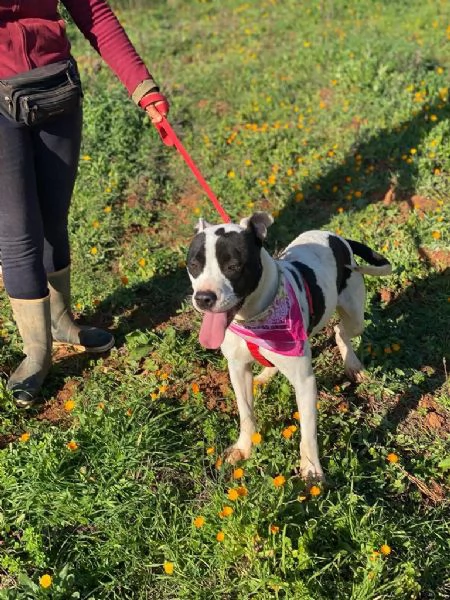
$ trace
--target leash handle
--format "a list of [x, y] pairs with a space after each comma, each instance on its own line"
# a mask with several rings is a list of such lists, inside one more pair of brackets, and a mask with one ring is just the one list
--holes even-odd
[[162, 120], [159, 122], [154, 124], [164, 144], [168, 146], [175, 146], [199, 182], [225, 223], [231, 222], [231, 219], [222, 206], [219, 201], [202, 175], [200, 171], [179, 139], [165, 116], [162, 116]]

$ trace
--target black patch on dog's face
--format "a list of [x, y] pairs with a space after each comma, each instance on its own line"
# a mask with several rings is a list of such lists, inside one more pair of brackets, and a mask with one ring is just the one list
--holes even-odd
[[336, 279], [336, 283], [338, 294], [346, 287], [346, 283], [351, 274], [351, 270], [346, 265], [351, 265], [351, 254], [346, 244], [338, 237], [331, 234], [328, 238], [329, 247], [333, 253], [335, 259], [337, 272]]
[[323, 316], [325, 311], [325, 299], [322, 290], [318, 284], [314, 271], [309, 267], [299, 261], [293, 261], [289, 263], [300, 273], [308, 286], [311, 297], [313, 311], [310, 315], [310, 320], [308, 330], [309, 334], [315, 326], [319, 323]]
[[188, 251], [187, 262], [187, 267], [188, 271], [193, 278], [197, 278], [202, 272], [205, 266], [206, 260], [205, 244], [206, 236], [203, 232], [196, 235], [192, 241]]
[[221, 271], [231, 284], [234, 292], [239, 298], [245, 298], [253, 292], [257, 287], [261, 277], [262, 272], [261, 253], [261, 242], [255, 235], [253, 228], [245, 230], [241, 232], [233, 231], [226, 232], [225, 228], [219, 228], [216, 232], [217, 239], [215, 249], [217, 262]]

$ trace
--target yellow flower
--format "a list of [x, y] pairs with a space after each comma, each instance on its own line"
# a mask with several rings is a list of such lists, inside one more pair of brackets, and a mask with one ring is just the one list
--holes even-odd
[[248, 490], [245, 486], [241, 486], [236, 489], [237, 492], [239, 497], [243, 497], [248, 495]]
[[297, 192], [295, 195], [295, 200], [296, 202], [300, 202], [304, 200], [304, 194], [301, 192]]
[[73, 400], [67, 400], [64, 405], [64, 409], [68, 412], [71, 412], [75, 407], [75, 401]]
[[316, 497], [320, 495], [321, 494], [321, 490], [319, 486], [314, 485], [310, 488], [309, 492], [311, 496]]
[[340, 215], [341, 214], [344, 212], [344, 208], [342, 207], [338, 207], [337, 211]]
[[90, 161], [91, 159], [92, 158], [88, 155], [84, 155], [81, 157], [83, 161]]
[[74, 451], [76, 451], [78, 448], [78, 444], [73, 440], [72, 440], [66, 444], [66, 446], [69, 450]]
[[223, 531], [219, 531], [216, 536], [216, 540], [219, 542], [223, 542], [225, 537], [225, 535]]
[[306, 500], [307, 496], [303, 495], [299, 495], [297, 499], [301, 502], [304, 502]]
[[281, 487], [285, 484], [286, 480], [284, 476], [283, 475], [279, 475], [273, 478], [273, 483], [275, 487]]
[[433, 231], [432, 233], [432, 237], [436, 240], [440, 239], [441, 237], [441, 233], [438, 231]]
[[410, 154], [412, 154], [413, 155], [417, 153], [417, 149], [415, 148], [411, 148], [410, 150]]
[[222, 466], [223, 462], [223, 459], [220, 457], [218, 457], [215, 463], [215, 468], [218, 470], [220, 470]]
[[206, 454], [209, 455], [210, 455], [214, 454], [215, 450], [215, 448], [213, 447], [208, 447], [206, 450]]
[[164, 570], [166, 574], [171, 575], [173, 574], [174, 570], [174, 563], [172, 562], [165, 561], [163, 565]]
[[146, 263], [146, 262], [145, 258], [141, 258], [140, 260], [139, 258], [138, 264], [142, 267], [144, 267]]
[[205, 522], [205, 518], [202, 516], [198, 516], [194, 519], [193, 523], [195, 527], [199, 529], [200, 528], [204, 526]]
[[398, 462], [399, 462], [399, 458], [397, 454], [393, 453], [389, 453], [386, 458], [388, 461], [389, 462], [394, 464]]
[[430, 120], [434, 122], [436, 122], [438, 120], [438, 116], [434, 114], [430, 115]]
[[390, 554], [391, 552], [391, 548], [389, 545], [385, 544], [383, 544], [380, 548], [380, 552], [384, 555], [386, 556]]
[[238, 499], [239, 495], [238, 490], [233, 488], [228, 490], [227, 495], [228, 499], [232, 501], [236, 501]]
[[233, 478], [236, 479], [241, 479], [244, 475], [244, 470], [241, 468], [236, 468], [233, 472]]
[[251, 441], [253, 445], [259, 445], [262, 441], [262, 437], [260, 433], [258, 432], [254, 432], [251, 437]]
[[228, 177], [231, 179], [235, 178], [235, 176], [236, 176], [234, 171], [233, 170], [229, 170], [231, 171], [228, 171]]
[[110, 206], [105, 206], [103, 210], [104, 210], [104, 212], [108, 214], [109, 213], [112, 211], [112, 207]]
[[197, 383], [193, 382], [191, 386], [192, 391], [194, 394], [198, 394], [200, 390], [200, 386]]
[[280, 529], [279, 526], [272, 524], [270, 526], [270, 531], [272, 534], [276, 534], [278, 533]]
[[252, 161], [253, 160], [248, 159], [246, 160], [245, 161], [245, 165], [247, 166], [251, 166], [253, 164]]
[[98, 405], [97, 405], [100, 410], [103, 410], [105, 408], [105, 404], [103, 402], [99, 402]]
[[292, 418], [299, 421], [300, 419], [300, 415], [299, 411], [295, 411], [292, 416]]
[[52, 579], [51, 575], [47, 574], [45, 574], [40, 577], [39, 582], [40, 586], [45, 589], [49, 588], [52, 584]]
[[292, 437], [293, 433], [290, 427], [286, 427], [282, 432], [282, 436], [286, 439], [290, 439]]
[[232, 515], [234, 511], [232, 507], [225, 505], [222, 510], [219, 514], [219, 516], [224, 517], [228, 517]]
[[93, 246], [95, 247], [92, 247], [90, 251], [92, 255], [96, 255], [98, 252], [98, 251], [97, 247]]
[[98, 228], [99, 226], [100, 225], [98, 220], [94, 220], [92, 224], [93, 228]]
[[393, 343], [391, 346], [392, 350], [396, 352], [397, 351], [399, 351], [401, 347], [399, 343]]
[[25, 432], [19, 437], [19, 441], [22, 442], [27, 442], [30, 438], [31, 433]]

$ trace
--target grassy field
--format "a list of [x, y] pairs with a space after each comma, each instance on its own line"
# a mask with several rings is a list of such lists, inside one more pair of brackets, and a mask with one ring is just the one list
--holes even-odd
[[[367, 243], [391, 259], [395, 274], [383, 280], [368, 278], [366, 328], [358, 350], [367, 368], [367, 381], [355, 387], [345, 380], [330, 328], [312, 342], [319, 393], [319, 440], [328, 484], [309, 488], [296, 475], [299, 435], [293, 390], [281, 376], [255, 392], [260, 441], [240, 472], [221, 462], [221, 453], [237, 436], [238, 419], [224, 361], [219, 352], [204, 351], [198, 343], [199, 318], [190, 305], [184, 258], [198, 215], [217, 222], [217, 216], [176, 151], [166, 148], [107, 68], [71, 25], [70, 32], [85, 87], [84, 143], [70, 221], [74, 277], [74, 311], [81, 320], [113, 328], [118, 347], [101, 359], [59, 350], [40, 405], [27, 413], [16, 409], [2, 386], [0, 397], [0, 599], [153, 599], [442, 600], [450, 598], [449, 554], [450, 310], [450, 107], [450, 4], [443, 0], [201, 1], [163, 0], [123, 4], [119, 17], [172, 103], [170, 120], [229, 213], [237, 219], [263, 209], [275, 214], [267, 245], [275, 252], [306, 228], [326, 228]], [[0, 296], [0, 355], [4, 382], [21, 357], [21, 346], [3, 289]]]

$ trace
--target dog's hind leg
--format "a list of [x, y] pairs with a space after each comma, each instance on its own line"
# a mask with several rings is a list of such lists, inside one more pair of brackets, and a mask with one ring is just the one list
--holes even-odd
[[353, 272], [346, 287], [341, 293], [338, 298], [337, 311], [340, 317], [339, 323], [334, 327], [335, 333], [335, 339], [344, 363], [344, 370], [347, 376], [353, 381], [361, 381], [364, 377], [363, 373], [364, 367], [356, 355], [350, 340], [362, 334], [364, 327], [364, 314], [365, 290], [363, 278], [361, 274]]
[[267, 384], [274, 375], [278, 372], [278, 368], [276, 367], [265, 367], [258, 375], [254, 377], [254, 383], [257, 385], [262, 385]]

